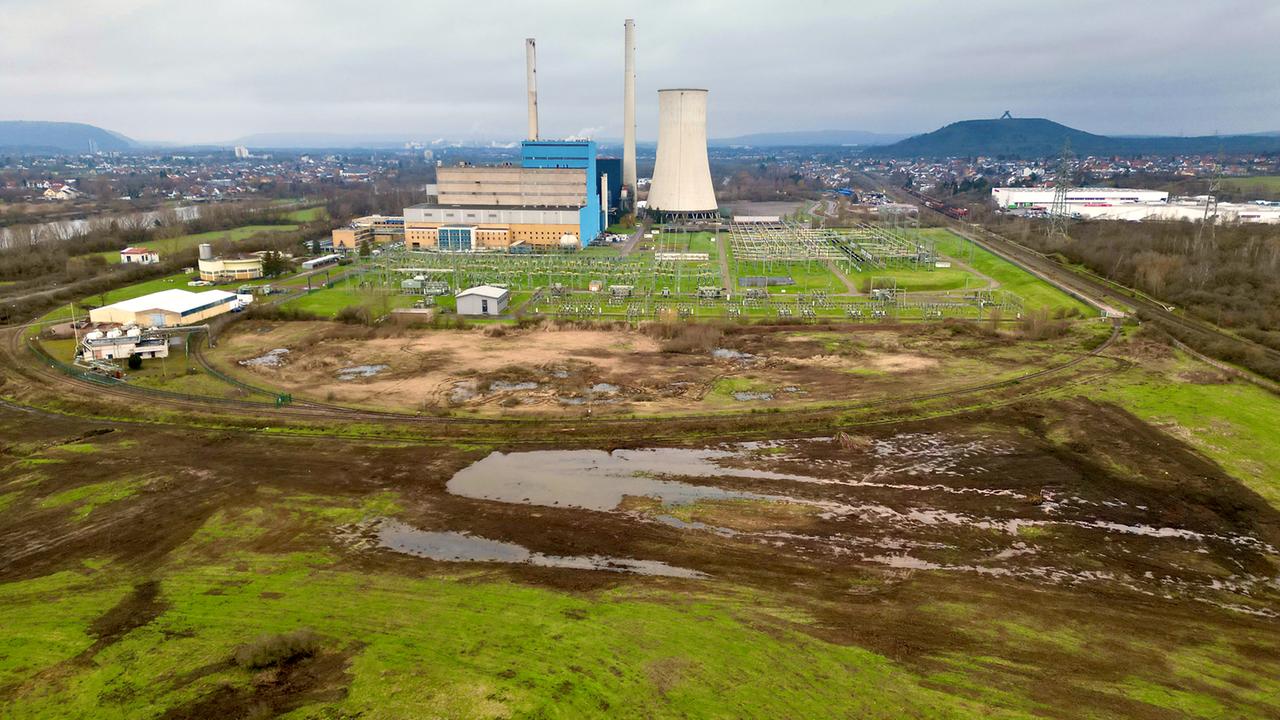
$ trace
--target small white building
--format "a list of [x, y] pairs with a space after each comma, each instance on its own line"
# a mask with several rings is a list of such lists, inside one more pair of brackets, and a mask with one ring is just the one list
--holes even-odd
[[167, 339], [162, 336], [145, 337], [137, 326], [124, 329], [113, 329], [106, 332], [94, 331], [87, 334], [81, 342], [80, 355], [87, 360], [109, 360], [122, 359], [137, 355], [144, 359], [163, 358], [169, 356], [169, 347]]
[[124, 264], [138, 264], [147, 265], [159, 263], [160, 257], [158, 253], [150, 249], [138, 247], [128, 247], [120, 251], [120, 262]]
[[485, 285], [481, 285], [461, 291], [456, 296], [456, 306], [458, 315], [478, 315], [497, 316], [506, 314], [510, 293], [508, 289]]

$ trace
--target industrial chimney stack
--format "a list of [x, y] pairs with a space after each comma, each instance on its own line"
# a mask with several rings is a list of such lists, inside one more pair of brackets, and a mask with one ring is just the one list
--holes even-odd
[[526, 38], [527, 77], [528, 101], [528, 141], [535, 141], [539, 139], [536, 77], [536, 47], [534, 38]]
[[623, 159], [622, 184], [630, 200], [631, 206], [635, 205], [637, 181], [636, 153], [635, 84], [635, 29], [634, 20], [628, 19], [624, 22], [625, 34], [624, 80]]

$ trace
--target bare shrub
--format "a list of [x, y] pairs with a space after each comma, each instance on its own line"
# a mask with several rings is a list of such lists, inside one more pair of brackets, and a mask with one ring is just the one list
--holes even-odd
[[645, 326], [645, 333], [660, 341], [662, 352], [692, 354], [709, 352], [718, 346], [724, 334], [723, 329], [717, 325], [701, 323], [654, 323]]
[[840, 446], [843, 450], [868, 450], [872, 445], [872, 439], [859, 435], [851, 435], [843, 431], [839, 431], [833, 438], [834, 442]]
[[315, 655], [319, 651], [321, 644], [321, 637], [311, 629], [305, 628], [278, 634], [264, 634], [235, 650], [234, 660], [239, 666], [251, 669], [259, 669], [283, 665]]
[[1062, 336], [1067, 330], [1067, 323], [1062, 319], [1055, 320], [1050, 317], [1050, 312], [1044, 308], [1039, 308], [1025, 313], [1020, 322], [1020, 329], [1023, 336], [1028, 339], [1035, 340], [1049, 339]]
[[372, 321], [372, 317], [368, 308], [364, 306], [347, 306], [338, 311], [335, 316], [335, 320], [346, 324], [357, 325], [370, 325]]

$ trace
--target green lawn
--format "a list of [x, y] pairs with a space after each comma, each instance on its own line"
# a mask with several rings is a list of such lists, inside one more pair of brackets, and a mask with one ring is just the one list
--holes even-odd
[[[1091, 390], [1092, 397], [1118, 403], [1145, 420], [1172, 429], [1175, 435], [1190, 437], [1192, 444], [1276, 507], [1280, 508], [1280, 421], [1280, 399], [1255, 385], [1242, 382], [1222, 384], [1199, 384], [1177, 381], [1164, 374], [1146, 373], [1136, 370]], [[1206, 366], [1181, 357], [1175, 370], [1203, 370]]]
[[[285, 232], [297, 230], [299, 226], [292, 224], [283, 225], [252, 225], [227, 230], [185, 235], [150, 241], [144, 246], [160, 253], [161, 257], [183, 250], [195, 247], [203, 243], [213, 243], [221, 241], [239, 242], [259, 233], [268, 233]], [[111, 263], [119, 263], [119, 250], [96, 253]], [[322, 210], [320, 207], [311, 210]]]
[[749, 261], [730, 266], [730, 273], [737, 272], [733, 285], [737, 293], [746, 289], [737, 283], [737, 277], [750, 276], [789, 276], [796, 281], [794, 285], [772, 286], [767, 289], [773, 294], [790, 294], [819, 290], [834, 294], [847, 292], [846, 286], [827, 266], [824, 262], [816, 261], [805, 263], [768, 263]]
[[7, 619], [0, 659], [0, 685], [18, 682], [58, 665], [58, 682], [33, 683], [10, 709], [23, 717], [150, 717], [220, 689], [252, 689], [257, 672], [226, 662], [238, 646], [262, 634], [310, 628], [321, 635], [324, 652], [345, 654], [350, 683], [345, 695], [315, 699], [297, 716], [382, 718], [431, 717], [732, 717], [881, 718], [1026, 717], [937, 689], [927, 677], [868, 649], [825, 641], [799, 627], [814, 622], [780, 598], [731, 587], [689, 587], [675, 601], [659, 582], [620, 582], [616, 588], [575, 594], [492, 577], [487, 568], [434, 569], [422, 578], [372, 568], [357, 572], [339, 567], [336, 549], [265, 554], [259, 550], [274, 516], [311, 516], [318, 529], [395, 508], [382, 500], [355, 506], [308, 506], [308, 501], [259, 496], [239, 510], [217, 513], [154, 573], [165, 607], [159, 616], [97, 652], [90, 662], [68, 662], [93, 644], [91, 625], [128, 594], [136, 581], [125, 564], [90, 567], [0, 585], [0, 615]]
[[1269, 199], [1280, 194], [1280, 176], [1257, 176], [1241, 178], [1225, 178], [1221, 180], [1221, 184], [1228, 189], [1245, 194], [1256, 194], [1260, 197], [1248, 199]]
[[382, 315], [397, 307], [411, 307], [420, 298], [412, 295], [405, 295], [379, 288], [359, 288], [356, 278], [349, 278], [338, 282], [333, 287], [315, 290], [303, 296], [286, 302], [283, 306], [313, 313], [325, 318], [331, 318], [344, 308], [352, 306], [368, 306], [375, 315]]
[[292, 222], [301, 223], [306, 223], [328, 218], [327, 210], [321, 206], [306, 208], [292, 211], [285, 214], [285, 217]]
[[935, 240], [937, 252], [942, 255], [963, 261], [975, 269], [1000, 283], [1002, 289], [1016, 294], [1022, 298], [1027, 308], [1044, 308], [1069, 311], [1075, 309], [1086, 316], [1097, 316], [1097, 310], [1073, 298], [1017, 266], [945, 229], [921, 229], [921, 233]]
[[964, 270], [953, 268], [920, 269], [898, 268], [876, 269], [866, 268], [860, 272], [845, 272], [861, 293], [864, 281], [876, 278], [892, 278], [896, 280], [899, 287], [908, 292], [936, 292], [953, 290], [986, 288], [988, 282]]

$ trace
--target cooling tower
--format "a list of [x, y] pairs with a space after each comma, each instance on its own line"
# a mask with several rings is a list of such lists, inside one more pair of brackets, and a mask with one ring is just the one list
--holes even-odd
[[708, 161], [706, 126], [707, 89], [664, 89], [659, 91], [659, 130], [656, 162], [648, 197], [648, 207], [669, 217], [684, 218], [706, 217], [716, 214], [717, 208]]
[[630, 198], [634, 201], [637, 181], [635, 133], [636, 128], [635, 109], [635, 54], [634, 21], [628, 18], [624, 23], [625, 35], [624, 76], [624, 108], [622, 184], [627, 190]]
[[536, 79], [536, 47], [534, 38], [527, 38], [526, 43], [527, 77], [528, 103], [528, 141], [535, 141], [539, 139]]

